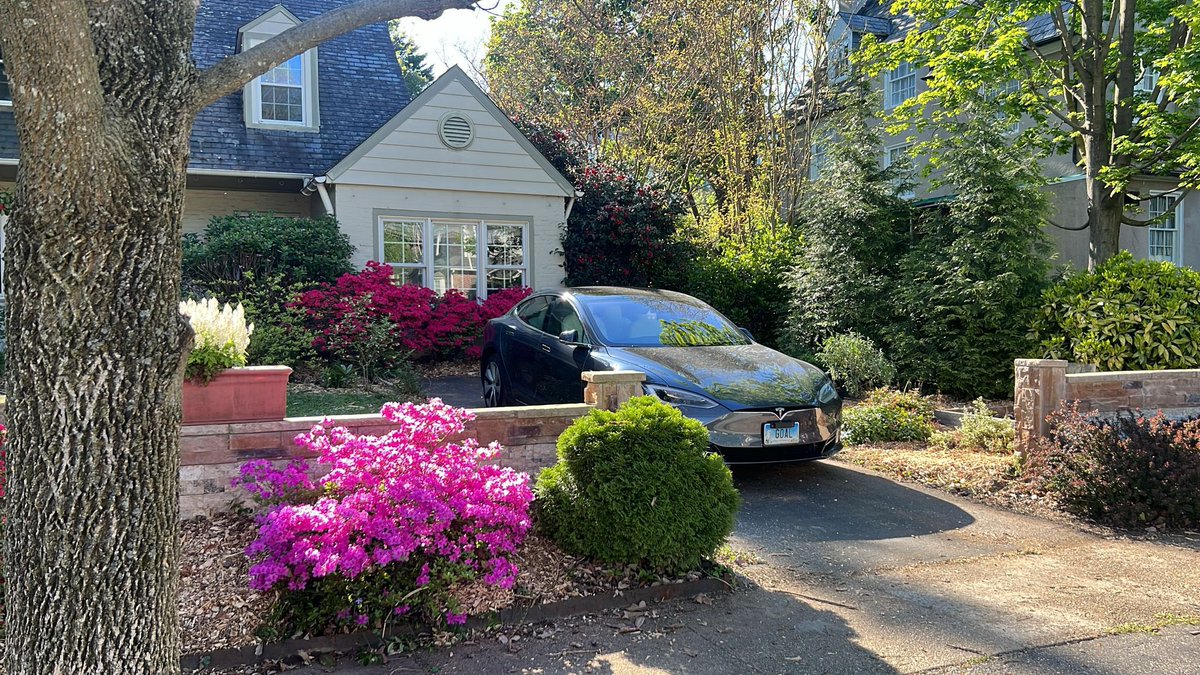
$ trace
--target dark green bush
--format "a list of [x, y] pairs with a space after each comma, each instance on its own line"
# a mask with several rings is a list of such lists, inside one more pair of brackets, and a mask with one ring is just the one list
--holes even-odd
[[696, 567], [702, 558], [711, 556], [731, 532], [739, 500], [730, 472], [719, 455], [709, 453], [708, 433], [702, 425], [652, 397], [636, 397], [615, 412], [595, 410], [577, 421], [558, 438], [558, 463], [540, 472], [535, 489], [538, 525], [567, 551], [609, 563], [624, 564], [643, 563], [658, 569], [679, 570]]
[[1161, 413], [1149, 418], [1141, 415], [1126, 414], [1110, 422], [1099, 421], [1066, 404], [1051, 416], [1051, 435], [1039, 443], [1025, 460], [1024, 473], [1037, 486], [1053, 494], [1064, 508], [1090, 520], [1120, 527], [1144, 527], [1193, 528], [1200, 525], [1200, 420], [1168, 420]]
[[206, 287], [213, 292], [220, 292], [219, 285], [242, 281], [247, 271], [261, 279], [280, 274], [284, 284], [329, 282], [353, 270], [351, 260], [354, 248], [333, 217], [324, 217], [316, 219], [281, 217], [270, 214], [248, 214], [213, 218], [202, 235], [190, 234], [184, 237], [183, 270], [185, 278]]
[[889, 389], [877, 389], [870, 392], [863, 402], [846, 408], [843, 413], [843, 430], [848, 444], [859, 444], [871, 442], [912, 441], [924, 441], [929, 439], [933, 432], [933, 404], [915, 391], [900, 391]]
[[306, 328], [304, 310], [290, 306], [298, 294], [308, 287], [304, 284], [285, 285], [283, 276], [278, 274], [261, 278], [248, 270], [240, 282], [223, 282], [214, 284], [219, 290], [214, 294], [223, 302], [243, 305], [248, 322], [255, 324], [247, 354], [247, 364], [252, 365], [286, 365], [295, 369], [312, 363], [318, 357], [313, 345], [314, 333]]
[[895, 368], [873, 341], [856, 333], [828, 337], [822, 344], [816, 358], [829, 372], [830, 376], [844, 395], [853, 398], [860, 398], [869, 388], [885, 387], [892, 384], [896, 374]]
[[1194, 368], [1200, 365], [1200, 273], [1165, 262], [1135, 261], [1126, 250], [1090, 272], [1070, 274], [1043, 293], [1041, 309], [1032, 324], [1032, 334], [1037, 343], [1037, 353], [1047, 358], [1061, 358], [1097, 366], [1103, 370], [1128, 370]]

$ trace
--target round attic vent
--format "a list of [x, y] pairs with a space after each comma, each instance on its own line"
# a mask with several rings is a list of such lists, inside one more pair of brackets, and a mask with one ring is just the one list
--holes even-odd
[[473, 122], [464, 114], [456, 112], [448, 114], [442, 118], [439, 124], [439, 135], [442, 142], [451, 149], [462, 149], [471, 144], [474, 134]]

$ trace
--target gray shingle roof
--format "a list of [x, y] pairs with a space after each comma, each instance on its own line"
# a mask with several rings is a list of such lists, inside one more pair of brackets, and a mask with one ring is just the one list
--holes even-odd
[[[853, 30], [873, 33], [880, 36], [900, 37], [915, 25], [911, 19], [905, 16], [894, 16], [891, 11], [892, 0], [868, 0], [857, 14], [850, 14], [842, 17]], [[1058, 33], [1050, 15], [1045, 13], [1026, 22], [1026, 27], [1032, 41], [1036, 44], [1056, 37]], [[883, 26], [883, 22], [887, 22], [888, 29], [885, 33], [877, 30]], [[1069, 9], [1071, 4], [1063, 2], [1064, 10]]]
[[[191, 168], [245, 171], [323, 174], [410, 102], [411, 96], [400, 74], [385, 24], [375, 24], [331, 40], [318, 48], [319, 133], [250, 129], [245, 126], [241, 91], [219, 100], [201, 112], [196, 119], [191, 140]], [[350, 0], [203, 0], [197, 14], [193, 54], [199, 68], [207, 67], [236, 50], [239, 28], [280, 4], [304, 21]], [[0, 157], [15, 158], [19, 154], [12, 111], [0, 111]]]
[[854, 14], [846, 12], [838, 12], [839, 16], [848, 26], [852, 31], [870, 33], [880, 37], [886, 37], [892, 32], [892, 25], [889, 20], [879, 17], [860, 14]]

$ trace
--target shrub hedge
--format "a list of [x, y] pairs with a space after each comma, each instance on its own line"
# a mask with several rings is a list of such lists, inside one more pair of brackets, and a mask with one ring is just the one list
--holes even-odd
[[843, 412], [843, 425], [846, 441], [850, 444], [860, 444], [870, 442], [910, 441], [924, 441], [929, 439], [933, 432], [933, 404], [915, 391], [904, 391], [882, 388], [871, 391], [863, 402], [848, 408]]
[[711, 556], [731, 532], [739, 500], [731, 475], [720, 456], [709, 452], [708, 434], [703, 425], [652, 397], [636, 397], [615, 412], [595, 410], [575, 422], [558, 438], [558, 463], [540, 472], [535, 489], [538, 525], [567, 551], [610, 563], [646, 564], [659, 569], [677, 570], [694, 568], [703, 557]]
[[284, 217], [266, 213], [214, 217], [201, 235], [192, 233], [184, 236], [183, 269], [184, 277], [209, 288], [215, 282], [239, 282], [247, 270], [256, 273], [261, 280], [273, 275], [282, 275], [284, 284], [329, 282], [353, 270], [351, 260], [354, 248], [334, 217], [324, 217], [315, 219]]

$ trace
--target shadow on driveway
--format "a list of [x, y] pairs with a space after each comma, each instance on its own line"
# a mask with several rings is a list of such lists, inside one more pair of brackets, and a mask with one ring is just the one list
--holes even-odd
[[481, 381], [478, 376], [448, 376], [422, 380], [422, 393], [429, 398], [437, 397], [442, 399], [444, 403], [457, 407], [466, 408], [479, 408], [483, 406]]

